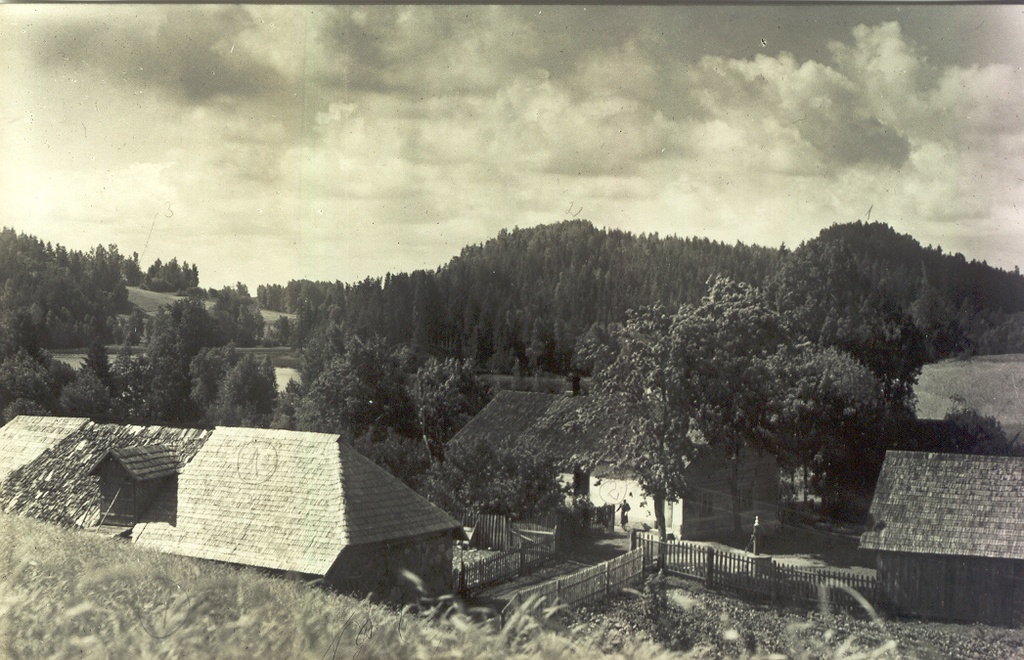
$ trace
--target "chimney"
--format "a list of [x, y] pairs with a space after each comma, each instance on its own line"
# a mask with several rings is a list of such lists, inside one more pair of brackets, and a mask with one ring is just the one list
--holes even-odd
[[575, 397], [580, 395], [581, 391], [581, 377], [579, 373], [573, 373], [570, 378], [572, 395]]

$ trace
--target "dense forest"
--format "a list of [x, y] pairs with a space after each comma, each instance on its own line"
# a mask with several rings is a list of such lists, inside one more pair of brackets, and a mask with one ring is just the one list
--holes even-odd
[[131, 312], [126, 287], [139, 286], [155, 291], [184, 293], [198, 288], [199, 274], [197, 266], [173, 259], [166, 263], [156, 260], [144, 273], [140, 266], [138, 253], [126, 258], [115, 245], [98, 246], [87, 252], [68, 250], [60, 245], [54, 245], [4, 227], [0, 232], [0, 307], [7, 321], [15, 323], [24, 340], [43, 348], [82, 348], [95, 340], [120, 343], [126, 336], [132, 323], [127, 317]]
[[[180, 425], [252, 425], [336, 433], [429, 497], [455, 492], [462, 463], [486, 465], [485, 491], [466, 506], [491, 506], [500, 500], [503, 513], [538, 511], [559, 495], [553, 459], [506, 450], [463, 455], [448, 441], [490, 398], [483, 374], [593, 376], [592, 400], [603, 406], [630, 394], [618, 386], [655, 378], [678, 415], [668, 439], [685, 426], [710, 442], [747, 438], [773, 452], [790, 474], [800, 473], [833, 515], [856, 519], [864, 512], [887, 448], [1003, 453], [1014, 451], [995, 422], [963, 409], [945, 421], [960, 429], [955, 435], [917, 435], [912, 391], [924, 364], [953, 355], [1024, 352], [1024, 277], [927, 246], [880, 223], [834, 225], [792, 250], [601, 230], [584, 221], [505, 231], [438, 268], [348, 284], [304, 281], [259, 287], [254, 299], [243, 284], [204, 292], [196, 266], [174, 259], [141, 269], [138, 255], [124, 257], [113, 245], [76, 253], [6, 229], [0, 232], [0, 411], [4, 422], [21, 413], [84, 415], [96, 419]], [[270, 361], [242, 348], [290, 343], [300, 359], [301, 380], [279, 393]], [[128, 303], [128, 286], [186, 294], [148, 317]], [[77, 371], [54, 359], [46, 349], [88, 346], [88, 356]], [[636, 440], [657, 435], [630, 433], [635, 464], [651, 465], [651, 450]], [[650, 382], [622, 419], [642, 425]], [[265, 326], [259, 307], [294, 314]], [[677, 458], [700, 450], [686, 444], [671, 454]], [[103, 344], [122, 345], [113, 360]]]
[[[907, 316], [924, 335], [928, 360], [958, 355], [1024, 352], [1024, 277], [933, 248], [880, 223], [834, 225], [794, 250], [723, 244], [705, 239], [664, 237], [598, 229], [585, 221], [568, 221], [559, 224], [506, 231], [482, 245], [470, 246], [441, 269], [367, 279], [356, 284], [301, 281], [257, 287], [257, 297], [263, 308], [298, 314], [291, 340], [300, 347], [330, 324], [362, 336], [379, 336], [430, 354], [472, 359], [489, 372], [567, 374], [572, 368], [588, 374], [593, 365], [573, 359], [585, 345], [607, 336], [608, 325], [624, 322], [627, 310], [659, 302], [669, 307], [696, 303], [706, 291], [708, 278], [720, 275], [761, 288], [775, 288], [786, 264], [802, 263], [803, 273], [789, 266], [790, 277], [814, 279], [832, 258], [848, 259], [851, 280], [840, 280], [835, 295], [878, 296]], [[832, 314], [857, 313], [852, 307]], [[842, 291], [856, 282], [858, 291]]]

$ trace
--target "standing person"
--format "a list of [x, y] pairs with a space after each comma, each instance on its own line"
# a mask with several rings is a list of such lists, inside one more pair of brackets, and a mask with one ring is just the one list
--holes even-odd
[[628, 521], [628, 513], [631, 507], [625, 498], [618, 508], [621, 512], [620, 521], [623, 530], [626, 530]]

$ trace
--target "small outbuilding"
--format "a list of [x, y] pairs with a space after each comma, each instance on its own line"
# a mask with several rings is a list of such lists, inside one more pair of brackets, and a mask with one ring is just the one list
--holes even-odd
[[132, 526], [139, 522], [143, 513], [147, 511], [150, 505], [164, 489], [176, 489], [176, 482], [179, 466], [175, 450], [162, 445], [133, 445], [124, 447], [112, 447], [87, 473], [99, 476], [100, 506], [100, 525]]
[[895, 613], [941, 620], [974, 621], [1000, 625], [1018, 625], [1024, 618], [1024, 458], [917, 452], [889, 451], [886, 455], [870, 511], [870, 528], [861, 537], [861, 548], [876, 551], [879, 603]]

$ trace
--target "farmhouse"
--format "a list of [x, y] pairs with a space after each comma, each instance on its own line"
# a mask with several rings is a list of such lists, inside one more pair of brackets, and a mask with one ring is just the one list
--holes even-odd
[[888, 451], [886, 455], [870, 511], [871, 528], [861, 537], [861, 547], [876, 551], [878, 587], [882, 603], [898, 613], [947, 620], [976, 621], [994, 624], [1018, 624], [1024, 617], [1024, 458], [917, 452]]
[[[575, 493], [589, 498], [594, 505], [619, 504], [624, 500], [630, 504], [629, 519], [631, 524], [655, 526], [654, 502], [644, 495], [638, 481], [632, 474], [617, 467], [616, 443], [609, 430], [596, 425], [583, 429], [572, 424], [583, 398], [569, 394], [502, 391], [450, 441], [482, 439], [490, 443], [519, 443], [536, 451], [549, 452], [561, 465], [566, 483], [572, 483]], [[779, 472], [774, 456], [745, 446], [735, 467], [723, 454], [710, 450], [691, 463], [683, 474], [690, 491], [683, 500], [665, 502], [666, 530], [679, 538], [694, 539], [704, 538], [733, 530], [734, 514], [731, 486], [732, 470], [736, 469], [742, 529], [751, 529], [756, 515], [765, 531], [778, 523]]]
[[[465, 535], [461, 525], [334, 435], [248, 428], [185, 429], [99, 424], [79, 419], [62, 427], [66, 435], [9, 475], [0, 486], [0, 507], [5, 511], [77, 527], [121, 526], [134, 543], [166, 552], [316, 578], [337, 589], [405, 600], [419, 595], [414, 584], [403, 578], [404, 570], [417, 575], [432, 595], [450, 592], [453, 539]], [[42, 418], [18, 418], [0, 432], [46, 426]]]

